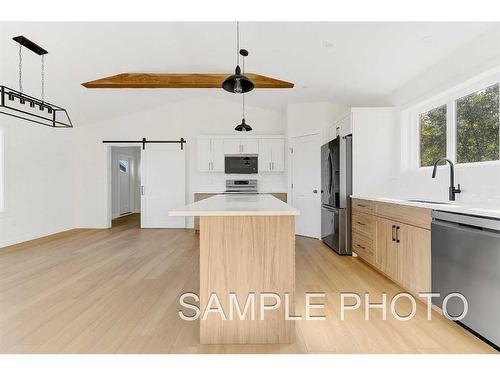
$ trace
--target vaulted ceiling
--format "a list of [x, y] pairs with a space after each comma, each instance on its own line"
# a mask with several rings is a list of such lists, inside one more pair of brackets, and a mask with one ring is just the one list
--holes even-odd
[[[25, 35], [48, 50], [46, 61], [46, 90], [47, 100], [69, 108], [75, 123], [80, 125], [128, 111], [137, 111], [188, 98], [199, 97], [220, 98], [239, 103], [239, 96], [216, 89], [153, 89], [89, 90], [80, 85], [84, 82], [124, 72], [221, 73], [234, 71], [235, 62], [235, 23], [179, 23], [165, 22], [161, 23], [0, 23], [0, 84], [18, 88], [18, 45], [10, 39], [17, 35]], [[257, 23], [241, 23], [241, 46], [249, 50], [250, 54], [246, 61], [246, 70], [295, 83], [295, 88], [278, 90], [263, 89], [255, 90], [246, 96], [248, 105], [281, 110], [289, 103], [319, 101], [330, 101], [348, 105], [388, 105], [387, 97], [405, 83], [414, 78], [461, 46], [498, 25], [490, 23], [333, 23], [263, 22]], [[40, 58], [26, 51], [23, 56], [23, 86], [28, 94], [38, 95], [40, 91]]]

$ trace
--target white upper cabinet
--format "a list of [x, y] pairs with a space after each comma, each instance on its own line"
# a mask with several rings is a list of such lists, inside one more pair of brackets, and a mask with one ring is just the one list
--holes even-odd
[[259, 139], [259, 143], [258, 166], [258, 172], [268, 172], [272, 170], [272, 143], [273, 139]]
[[285, 139], [281, 136], [270, 136], [241, 138], [222, 136], [200, 136], [198, 139], [198, 170], [201, 172], [224, 172], [225, 155], [245, 155], [249, 154], [258, 155], [258, 162], [259, 172], [284, 172], [285, 168]]
[[241, 142], [241, 146], [242, 154], [258, 154], [258, 139], [242, 139]]
[[198, 170], [202, 172], [224, 172], [224, 151], [223, 140], [221, 139], [200, 138], [198, 141]]
[[347, 135], [352, 134], [352, 118], [351, 114], [349, 114], [341, 120], [340, 121], [338, 126], [340, 127], [340, 136], [343, 137]]
[[241, 152], [241, 144], [240, 139], [224, 139], [223, 142], [223, 146], [224, 154], [240, 154]]
[[258, 154], [258, 139], [239, 139], [225, 138], [224, 141], [224, 154]]
[[352, 134], [352, 114], [350, 113], [331, 125], [325, 130], [323, 132], [324, 137], [323, 142], [326, 143], [336, 138], [337, 136], [344, 137], [347, 135]]
[[202, 172], [207, 172], [211, 170], [211, 140], [209, 139], [198, 139], [198, 170]]
[[212, 171], [217, 172], [224, 172], [224, 162], [225, 164], [224, 156], [224, 152], [223, 139], [212, 139], [211, 141], [212, 159]]
[[280, 172], [284, 171], [284, 139], [276, 138], [262, 138], [258, 140], [259, 160], [258, 159], [259, 168], [259, 172]]

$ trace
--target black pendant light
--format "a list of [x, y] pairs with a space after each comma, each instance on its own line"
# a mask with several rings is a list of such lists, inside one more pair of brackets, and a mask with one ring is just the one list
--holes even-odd
[[[55, 128], [72, 128], [73, 126], [67, 111], [63, 108], [45, 101], [45, 56], [48, 52], [44, 49], [24, 36], [20, 35], [13, 38], [19, 45], [19, 90], [15, 90], [0, 84], [0, 113], [20, 119], [47, 126]], [[23, 48], [30, 50], [41, 57], [41, 97], [37, 98], [26, 94], [23, 90], [22, 79], [22, 56]]]
[[239, 65], [239, 55], [248, 56], [248, 52], [244, 49], [239, 50], [239, 22], [237, 22], [237, 65], [235, 69], [235, 74], [230, 76], [226, 78], [222, 84], [222, 88], [226, 91], [233, 93], [245, 93], [250, 91], [254, 89], [254, 83], [244, 75], [244, 68], [242, 75], [241, 69]]
[[252, 127], [245, 122], [245, 107], [244, 94], [242, 94], [243, 111], [242, 112], [242, 120], [241, 124], [237, 125], [235, 128], [236, 131], [246, 132], [248, 131], [252, 131]]

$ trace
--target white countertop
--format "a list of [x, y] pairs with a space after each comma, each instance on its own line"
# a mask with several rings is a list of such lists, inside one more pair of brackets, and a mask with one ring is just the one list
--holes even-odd
[[351, 198], [369, 200], [406, 205], [411, 206], [429, 208], [435, 210], [458, 213], [495, 218], [500, 218], [500, 203], [494, 202], [480, 202], [476, 203], [468, 202], [453, 202], [449, 201], [443, 204], [416, 202], [411, 202], [402, 198], [376, 197], [363, 196], [355, 195], [351, 195]]
[[221, 194], [169, 211], [169, 216], [295, 216], [301, 214], [295, 208], [269, 194]]
[[[286, 188], [282, 190], [259, 190], [258, 189], [257, 194], [287, 194]], [[226, 192], [225, 190], [217, 190], [213, 191], [207, 190], [201, 190], [199, 191], [194, 191], [193, 194], [222, 194]]]

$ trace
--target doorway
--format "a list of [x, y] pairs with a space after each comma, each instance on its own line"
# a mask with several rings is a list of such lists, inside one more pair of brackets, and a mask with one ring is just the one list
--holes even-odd
[[112, 171], [111, 180], [112, 222], [112, 226], [118, 223], [117, 219], [121, 218], [128, 215], [140, 213], [141, 209], [140, 188], [141, 183], [140, 172], [141, 151], [139, 147], [111, 147], [111, 161]]
[[291, 159], [292, 200], [293, 206], [300, 210], [300, 215], [295, 218], [296, 234], [298, 235], [316, 238], [320, 239], [321, 211], [321, 196], [319, 191], [321, 182], [321, 139], [319, 134], [314, 134], [305, 136], [291, 137], [291, 143], [292, 150]]
[[118, 143], [119, 145], [109, 147], [107, 163], [108, 167], [108, 221], [110, 228], [126, 221], [128, 226], [134, 223], [141, 228], [186, 228], [186, 221], [184, 217], [170, 216], [168, 211], [185, 205], [186, 179], [186, 147], [181, 148], [177, 145], [149, 144], [145, 148], [128, 146]]

